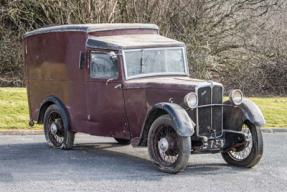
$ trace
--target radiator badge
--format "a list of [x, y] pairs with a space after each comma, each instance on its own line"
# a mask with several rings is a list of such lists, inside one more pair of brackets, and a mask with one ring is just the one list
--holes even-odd
[[206, 89], [205, 91], [201, 93], [202, 97], [206, 94]]

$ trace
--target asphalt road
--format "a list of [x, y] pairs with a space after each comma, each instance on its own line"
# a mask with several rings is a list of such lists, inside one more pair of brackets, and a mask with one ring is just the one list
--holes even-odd
[[269, 134], [264, 134], [264, 141], [265, 147], [263, 157], [258, 165], [251, 169], [241, 168], [229, 166], [225, 163], [220, 154], [192, 155], [186, 168], [183, 172], [175, 175], [167, 174], [159, 172], [155, 169], [150, 161], [146, 148], [133, 148], [130, 146], [122, 146], [118, 144], [111, 138], [96, 137], [87, 135], [76, 135], [75, 145], [73, 150], [66, 151], [48, 148], [43, 135], [25, 136], [0, 136], [0, 191], [6, 192], [13, 191], [115, 191], [230, 191], [287, 191], [287, 149], [286, 144], [287, 134], [283, 133]]

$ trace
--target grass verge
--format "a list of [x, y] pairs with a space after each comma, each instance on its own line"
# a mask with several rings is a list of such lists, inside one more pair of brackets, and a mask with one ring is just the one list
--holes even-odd
[[256, 104], [258, 105], [258, 106], [261, 110], [264, 116], [266, 121], [266, 125], [263, 127], [270, 128], [287, 128], [287, 98], [285, 97], [275, 97], [271, 98], [248, 98]]
[[42, 129], [44, 125], [37, 125], [37, 123], [34, 127], [30, 127], [28, 123], [29, 123], [29, 113], [27, 97], [27, 93], [25, 88], [0, 88], [0, 130], [22, 129], [30, 129], [28, 130]]
[[[35, 130], [39, 129], [43, 129], [43, 125], [39, 125], [35, 124], [35, 126], [31, 128], [28, 124], [29, 120], [29, 116], [27, 96], [26, 89], [24, 88], [0, 88], [0, 130], [23, 129]], [[251, 97], [253, 98], [248, 98], [258, 105], [262, 112], [265, 118], [267, 124], [263, 127], [272, 128], [278, 128], [287, 127], [287, 98], [259, 98]], [[225, 100], [228, 98], [224, 98]]]

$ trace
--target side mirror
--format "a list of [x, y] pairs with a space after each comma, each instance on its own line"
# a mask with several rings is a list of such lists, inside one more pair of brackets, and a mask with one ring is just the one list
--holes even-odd
[[79, 57], [79, 69], [82, 69], [83, 68], [83, 64], [85, 59], [84, 54], [85, 53], [81, 51]]
[[109, 54], [109, 58], [113, 61], [115, 61], [117, 59], [117, 55], [113, 52], [110, 52]]

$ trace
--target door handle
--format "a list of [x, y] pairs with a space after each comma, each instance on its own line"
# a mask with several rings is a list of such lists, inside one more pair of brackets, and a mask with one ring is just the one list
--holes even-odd
[[115, 89], [123, 87], [121, 86], [123, 85], [119, 84], [114, 87]]
[[108, 82], [114, 79], [111, 79], [113, 78], [109, 79], [108, 79], [106, 83], [107, 86], [108, 84]]

